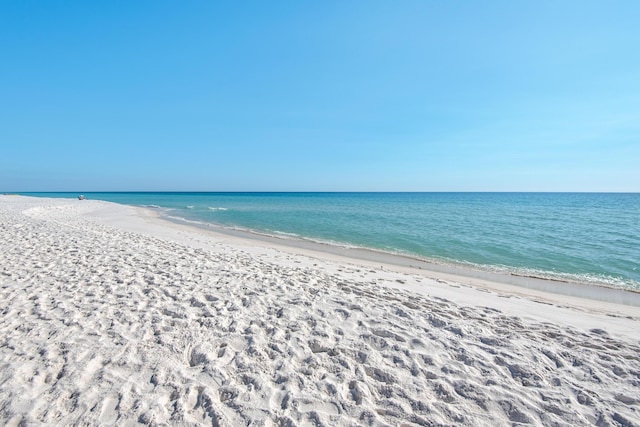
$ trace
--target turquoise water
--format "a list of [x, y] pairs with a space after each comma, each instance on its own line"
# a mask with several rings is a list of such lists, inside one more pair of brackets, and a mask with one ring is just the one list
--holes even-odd
[[[85, 193], [87, 198], [162, 208], [169, 216], [226, 227], [255, 231], [287, 238], [305, 239], [346, 246], [363, 247], [424, 258], [432, 261], [464, 265], [481, 269], [640, 290], [640, 194], [580, 193]], [[52, 197], [75, 197], [78, 193], [28, 193], [32, 195]]]

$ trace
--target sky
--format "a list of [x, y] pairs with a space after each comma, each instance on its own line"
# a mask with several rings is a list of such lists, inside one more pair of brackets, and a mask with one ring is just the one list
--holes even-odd
[[286, 1], [0, 1], [0, 192], [56, 191], [640, 191], [640, 1], [623, 1]]

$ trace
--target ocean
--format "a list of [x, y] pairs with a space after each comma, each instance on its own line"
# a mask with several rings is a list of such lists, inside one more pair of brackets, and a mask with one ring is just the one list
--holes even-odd
[[[89, 199], [97, 199], [158, 209], [166, 216], [200, 224], [264, 234], [286, 239], [306, 240], [339, 246], [365, 248], [423, 259], [432, 262], [501, 273], [530, 276], [640, 291], [640, 194], [602, 193], [239, 193], [120, 192], [114, 193], [82, 193]], [[78, 193], [21, 193], [32, 196], [59, 197], [77, 197]]]

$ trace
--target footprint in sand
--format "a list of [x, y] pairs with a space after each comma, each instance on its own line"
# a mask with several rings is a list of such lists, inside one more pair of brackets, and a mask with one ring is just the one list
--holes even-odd
[[118, 415], [117, 409], [119, 404], [119, 398], [112, 396], [108, 396], [105, 400], [102, 406], [101, 414], [99, 420], [101, 425], [114, 425], [117, 419]]

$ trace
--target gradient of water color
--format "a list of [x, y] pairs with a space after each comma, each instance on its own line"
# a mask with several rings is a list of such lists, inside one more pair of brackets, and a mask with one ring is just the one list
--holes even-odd
[[[86, 197], [127, 204], [156, 207], [174, 217], [231, 228], [256, 231], [285, 238], [306, 239], [332, 244], [367, 248], [419, 257], [429, 260], [509, 273], [532, 275], [562, 280], [640, 290], [640, 194], [598, 193], [85, 193]], [[77, 193], [24, 193], [52, 197], [76, 197]]]

